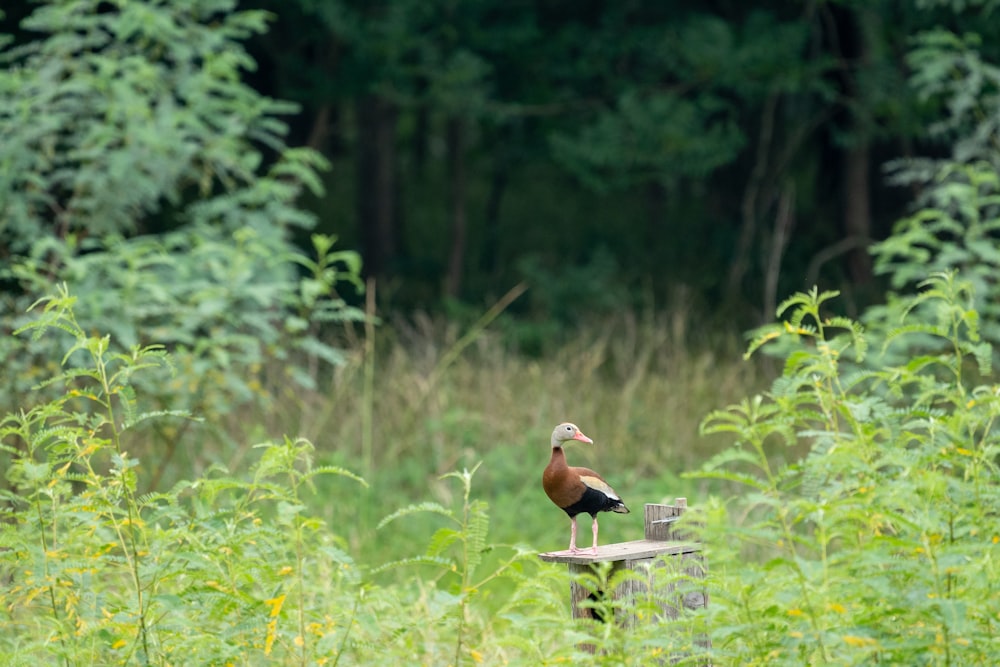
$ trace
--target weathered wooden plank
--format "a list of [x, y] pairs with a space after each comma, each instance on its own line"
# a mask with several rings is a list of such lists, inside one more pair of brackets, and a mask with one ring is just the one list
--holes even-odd
[[[679, 617], [682, 609], [697, 609], [708, 605], [708, 590], [691, 587], [691, 583], [704, 578], [706, 565], [701, 544], [690, 541], [694, 535], [688, 530], [678, 530], [680, 517], [687, 509], [686, 498], [678, 498], [675, 505], [645, 505], [645, 539], [597, 547], [596, 554], [588, 550], [575, 553], [561, 551], [538, 554], [540, 559], [547, 562], [566, 563], [573, 578], [570, 584], [570, 599], [573, 618], [613, 622], [624, 627], [634, 627], [637, 623], [668, 621]], [[593, 581], [579, 575], [595, 571], [594, 565], [601, 562], [611, 562], [608, 581], [624, 569], [635, 574], [623, 579], [611, 591], [593, 590]], [[635, 601], [654, 595], [660, 610], [643, 618], [637, 615]], [[609, 596], [613, 601], [614, 618], [595, 617], [596, 611], [588, 601], [604, 599]], [[688, 654], [673, 654], [662, 659], [662, 664], [677, 662]], [[710, 638], [704, 636], [696, 638], [696, 643], [705, 648], [711, 648]], [[596, 649], [592, 644], [582, 644], [580, 648], [592, 654]], [[686, 582], [681, 584], [671, 573], [682, 574]], [[662, 568], [669, 568], [664, 577]]]
[[702, 547], [699, 543], [685, 542], [670, 542], [645, 539], [599, 546], [595, 555], [589, 549], [576, 553], [572, 553], [567, 550], [538, 554], [539, 559], [548, 562], [575, 564], [590, 564], [598, 562], [649, 559], [662, 555], [672, 555], [683, 554], [701, 551]]
[[644, 537], [648, 540], [675, 541], [691, 541], [691, 535], [686, 531], [677, 530], [678, 521], [687, 508], [686, 498], [676, 498], [676, 505], [653, 504], [645, 504], [644, 509]]

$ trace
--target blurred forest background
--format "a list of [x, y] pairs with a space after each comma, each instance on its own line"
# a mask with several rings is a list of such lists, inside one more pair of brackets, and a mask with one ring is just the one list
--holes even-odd
[[[739, 363], [742, 332], [772, 320], [776, 305], [790, 293], [814, 285], [843, 292], [834, 307], [852, 316], [941, 269], [966, 268], [977, 278], [978, 302], [989, 314], [998, 256], [989, 207], [996, 177], [997, 34], [989, 2], [603, 2], [166, 0], [149, 2], [5, 2], [0, 77], [0, 282], [6, 333], [31, 320], [29, 305], [65, 281], [83, 331], [109, 333], [112, 350], [161, 343], [172, 353], [173, 375], [139, 387], [152, 407], [202, 417], [154, 425], [136, 445], [150, 489], [215, 463], [241, 465], [255, 440], [287, 433], [325, 441], [323, 460], [351, 468], [392, 493], [372, 493], [364, 511], [385, 515], [456, 464], [496, 458], [483, 477], [519, 502], [532, 497], [507, 449], [484, 443], [545, 443], [552, 424], [570, 418], [614, 448], [587, 454], [661, 490], [714, 450], [696, 431], [703, 414], [763, 386], [776, 369]], [[12, 409], [39, 401], [39, 381], [56, 370], [69, 343], [4, 337], [4, 404]], [[965, 217], [926, 217], [933, 206]]]
[[298, 102], [303, 110], [292, 124], [292, 143], [312, 146], [333, 161], [328, 198], [315, 203], [321, 226], [362, 251], [367, 274], [378, 276], [394, 303], [404, 306], [438, 304], [443, 296], [477, 304], [526, 279], [532, 315], [567, 323], [578, 312], [665, 304], [679, 295], [743, 327], [771, 320], [775, 304], [791, 292], [814, 285], [844, 290], [855, 309], [881, 297], [867, 246], [886, 237], [914, 200], [920, 186], [888, 177], [906, 160], [948, 155], [950, 138], [933, 127], [943, 109], [908, 80], [921, 65], [912, 60], [921, 35], [941, 27], [963, 34], [974, 27], [985, 46], [997, 43], [975, 8], [956, 13], [946, 2], [406, 2], [305, 2], [259, 4], [278, 17], [270, 30], [249, 46], [260, 67], [249, 81], [265, 94]]
[[[879, 299], [886, 284], [875, 277], [867, 246], [885, 236], [919, 196], [922, 183], [899, 172], [914, 160], [948, 156], [952, 138], [941, 125], [942, 101], [921, 90], [919, 48], [939, 30], [979, 33], [978, 50], [989, 60], [998, 42], [978, 3], [916, 2], [572, 2], [243, 0], [231, 9], [269, 13], [239, 38], [247, 50], [232, 72], [263, 97], [296, 103], [273, 108], [287, 128], [286, 144], [314, 148], [331, 164], [322, 176], [326, 193], [297, 200], [316, 216], [315, 230], [339, 236], [341, 245], [361, 251], [366, 275], [377, 277], [380, 303], [394, 310], [439, 309], [448, 302], [486, 305], [523, 280], [531, 289], [513, 308], [516, 313], [564, 326], [578, 317], [631, 307], [661, 306], [677, 299], [715, 315], [735, 316], [728, 326], [739, 329], [771, 320], [775, 304], [792, 291], [816, 284], [844, 291], [853, 310]], [[102, 223], [127, 236], [163, 233], [185, 223], [174, 214], [194, 186], [178, 184], [176, 198], [141, 201], [127, 224]], [[3, 27], [17, 45], [37, 41], [42, 35], [23, 21], [37, 4], [7, 1]], [[34, 220], [50, 235], [102, 233], [77, 217], [69, 224], [51, 209]], [[167, 3], [195, 19], [228, 9], [231, 3]], [[9, 260], [23, 250], [25, 240], [7, 221], [0, 251]], [[276, 159], [275, 146], [256, 136], [264, 164]], [[149, 152], [145, 168], [157, 172], [158, 153]], [[203, 48], [192, 42], [168, 45], [171, 50]], [[547, 330], [524, 341], [537, 347]], [[90, 3], [99, 13], [116, 3]], [[190, 39], [179, 33], [157, 39]]]
[[[1000, 393], [990, 381], [1000, 335], [1000, 25], [997, 0], [608, 1], [596, 0], [5, 0], [0, 11], [0, 356], [0, 582], [0, 645], [26, 665], [57, 650], [65, 663], [256, 664], [272, 651], [293, 663], [533, 664], [576, 661], [582, 641], [598, 643], [609, 664], [644, 664], [705, 631], [703, 615], [681, 633], [613, 634], [610, 625], [566, 633], [565, 578], [533, 555], [565, 546], [567, 521], [539, 489], [553, 425], [572, 419], [598, 444], [571, 450], [570, 461], [600, 470], [633, 507], [686, 495], [707, 514], [718, 664], [871, 664], [986, 664], [996, 653], [996, 462]], [[602, 544], [642, 536], [637, 513], [601, 521]], [[741, 357], [749, 329], [772, 356]], [[969, 656], [935, 663], [936, 656], [962, 650]]]
[[[987, 197], [996, 159], [997, 34], [989, 3], [907, 2], [603, 2], [167, 0], [148, 2], [5, 2], [0, 77], [0, 249], [5, 332], [31, 321], [27, 306], [65, 280], [83, 330], [109, 333], [113, 350], [158, 343], [172, 352], [174, 375], [141, 387], [153, 408], [185, 411], [206, 421], [156, 424], [138, 448], [151, 489], [216, 462], [240, 465], [254, 439], [288, 433], [326, 441], [322, 455], [394, 490], [371, 495], [371, 516], [392, 511], [436, 474], [492, 456], [500, 490], [531, 498], [505, 448], [483, 448], [485, 440], [544, 443], [553, 424], [569, 418], [617, 449], [591, 455], [658, 489], [714, 450], [696, 431], [703, 414], [763, 386], [775, 369], [739, 363], [742, 332], [770, 321], [786, 295], [813, 285], [843, 292], [834, 308], [853, 316], [938, 269], [973, 267], [987, 309], [998, 254], [989, 229], [958, 249], [964, 222], [944, 221], [931, 232], [920, 212], [965, 188]], [[66, 348], [49, 341], [5, 338], [5, 406], [31, 405]]]

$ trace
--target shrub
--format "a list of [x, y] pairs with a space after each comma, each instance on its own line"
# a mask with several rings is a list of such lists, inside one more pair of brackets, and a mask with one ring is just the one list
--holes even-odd
[[[724, 664], [989, 664], [995, 655], [1000, 598], [995, 589], [1000, 576], [994, 556], [1000, 537], [1000, 496], [996, 489], [1000, 392], [991, 380], [991, 347], [981, 340], [971, 284], [950, 273], [933, 275], [903, 305], [904, 319], [882, 337], [845, 318], [826, 318], [821, 312], [833, 293], [797, 294], [779, 308], [789, 319], [760, 332], [747, 354], [778, 338], [791, 343], [783, 373], [769, 392], [707, 416], [703, 431], [732, 433], [737, 443], [708, 462], [700, 474], [742, 484], [748, 493], [730, 503], [717, 503], [706, 512], [705, 538], [714, 586], [710, 614], [715, 657]], [[864, 365], [868, 344], [888, 349], [913, 337], [936, 339], [941, 345], [897, 363]], [[786, 463], [769, 451], [778, 445], [809, 448], [806, 457]]]
[[[574, 653], [560, 640], [544, 635], [528, 641], [523, 630], [556, 629], [565, 617], [553, 584], [566, 585], [554, 571], [543, 571], [525, 548], [488, 542], [488, 504], [471, 496], [474, 469], [444, 476], [461, 482], [457, 509], [430, 502], [403, 508], [381, 522], [387, 527], [412, 514], [430, 512], [448, 522], [430, 537], [425, 554], [376, 567], [356, 562], [347, 552], [345, 538], [307, 510], [307, 497], [320, 475], [365, 486], [363, 479], [340, 467], [314, 465], [312, 444], [305, 440], [286, 438], [257, 445], [260, 455], [247, 473], [214, 466], [204, 475], [179, 482], [165, 492], [142, 493], [137, 473], [151, 458], [135, 456], [142, 423], [191, 419], [186, 410], [150, 411], [137, 379], [172, 362], [161, 346], [134, 346], [122, 354], [111, 351], [108, 336], [89, 335], [75, 318], [73, 299], [64, 288], [35, 305], [42, 313], [19, 331], [40, 337], [70, 335], [60, 373], [41, 382], [58, 395], [54, 399], [0, 418], [0, 448], [8, 457], [0, 533], [0, 651], [12, 665], [57, 661], [62, 664], [384, 664], [415, 659], [429, 664], [538, 663], [553, 650]], [[414, 567], [407, 583], [378, 584], [385, 572]], [[358, 515], [360, 501], [336, 508], [346, 522]]]
[[[330, 324], [363, 319], [339, 294], [347, 286], [360, 289], [360, 259], [355, 253], [333, 249], [334, 238], [314, 234], [310, 257], [292, 243], [292, 234], [312, 226], [314, 218], [296, 205], [304, 190], [319, 191], [324, 159], [312, 150], [286, 147], [283, 116], [296, 107], [264, 97], [243, 82], [243, 73], [256, 67], [241, 41], [265, 29], [266, 12], [237, 11], [234, 0], [194, 0], [182, 3], [142, 3], [72, 0], [40, 3], [21, 26], [32, 38], [17, 46], [0, 38], [0, 137], [0, 229], [5, 333], [23, 325], [25, 308], [61, 282], [72, 284], [76, 315], [83, 330], [109, 332], [111, 349], [120, 352], [157, 341], [173, 352], [174, 378], [151, 377], [143, 391], [162, 408], [189, 409], [207, 418], [216, 438], [233, 443], [218, 420], [246, 405], [260, 412], [272, 399], [267, 387], [285, 387], [290, 393], [315, 384], [325, 366], [343, 361]], [[52, 338], [37, 339], [28, 347], [0, 337], [0, 352], [6, 368], [0, 409], [28, 408], [36, 399], [32, 388], [41, 374], [54, 373], [62, 352]], [[168, 462], [185, 430], [156, 429], [150, 437]]]
[[[0, 447], [11, 458], [5, 474], [10, 487], [2, 491], [4, 520], [0, 525], [0, 597], [4, 611], [0, 634], [3, 653], [19, 664], [43, 657], [69, 664], [224, 662], [282, 653], [305, 661], [313, 652], [327, 650], [352, 609], [349, 604], [326, 606], [333, 600], [351, 599], [359, 578], [351, 560], [337, 545], [335, 536], [304, 512], [302, 494], [315, 476], [329, 474], [363, 481], [342, 468], [312, 466], [310, 443], [298, 439], [266, 444], [248, 482], [217, 467], [202, 478], [181, 482], [163, 493], [140, 493], [136, 471], [146, 462], [135, 456], [136, 426], [151, 419], [185, 419], [184, 412], [142, 411], [134, 378], [168, 362], [161, 346], [134, 346], [126, 353], [111, 352], [108, 337], [87, 335], [72, 313], [73, 299], [64, 291], [41, 302], [42, 316], [25, 327], [41, 334], [61, 329], [73, 339], [64, 359], [64, 371], [44, 383], [61, 388], [59, 397], [0, 420]], [[314, 586], [312, 577], [322, 578], [322, 588]]]

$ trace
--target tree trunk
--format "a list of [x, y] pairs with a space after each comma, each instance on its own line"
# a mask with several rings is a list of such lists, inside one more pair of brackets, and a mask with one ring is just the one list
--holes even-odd
[[369, 276], [383, 276], [389, 273], [399, 250], [400, 241], [395, 201], [397, 188], [396, 179], [396, 153], [395, 134], [397, 119], [397, 111], [391, 103], [374, 95], [369, 95], [360, 99], [357, 104], [358, 142], [358, 165], [357, 208], [364, 262], [365, 274]]
[[861, 141], [847, 150], [844, 158], [844, 229], [846, 239], [856, 239], [858, 244], [847, 254], [848, 270], [853, 283], [859, 285], [869, 283], [873, 277], [872, 259], [867, 249], [868, 241], [871, 237], [870, 185], [869, 174], [869, 145], [867, 141]]
[[490, 189], [487, 201], [484, 222], [484, 238], [481, 256], [481, 268], [488, 275], [493, 275], [499, 264], [500, 220], [500, 213], [502, 201], [509, 181], [509, 166], [508, 161], [501, 157], [497, 157], [491, 177]]
[[464, 131], [462, 119], [453, 116], [447, 121], [446, 138], [447, 162], [448, 166], [451, 227], [450, 249], [445, 286], [445, 296], [453, 298], [459, 296], [462, 285], [466, 245], [466, 205], [465, 201], [466, 179], [464, 156]]
[[772, 322], [776, 315], [776, 308], [778, 301], [778, 288], [784, 251], [787, 247], [795, 224], [795, 187], [790, 181], [782, 189], [777, 208], [765, 272], [763, 302], [762, 323]]
[[412, 170], [418, 178], [422, 176], [427, 163], [428, 149], [430, 134], [430, 113], [427, 104], [420, 104], [414, 111], [414, 124], [412, 138]]
[[730, 303], [737, 303], [741, 300], [744, 282], [749, 268], [750, 258], [757, 232], [759, 213], [770, 205], [770, 191], [764, 192], [769, 169], [776, 115], [779, 96], [775, 93], [767, 98], [762, 108], [755, 157], [755, 162], [743, 194], [741, 205], [742, 218], [740, 232], [729, 269], [726, 285], [726, 300]]
[[867, 92], [859, 80], [859, 72], [871, 70], [871, 34], [878, 22], [878, 16], [868, 8], [830, 5], [833, 18], [832, 29], [843, 61], [851, 66], [843, 70], [844, 119], [843, 124], [847, 137], [842, 156], [843, 236], [857, 243], [847, 256], [847, 267], [852, 283], [859, 285], [870, 282], [873, 276], [872, 261], [865, 245], [871, 235], [870, 186], [869, 170], [870, 156], [870, 141], [873, 126], [871, 100], [866, 99]]
[[327, 144], [330, 134], [331, 119], [333, 110], [331, 103], [324, 103], [319, 108], [313, 120], [307, 141], [307, 146], [326, 155], [330, 153], [327, 149]]

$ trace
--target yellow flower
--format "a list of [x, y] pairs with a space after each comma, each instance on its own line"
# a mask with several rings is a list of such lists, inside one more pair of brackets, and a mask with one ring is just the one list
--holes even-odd
[[265, 655], [270, 655], [276, 636], [277, 619], [273, 619], [267, 623], [267, 635], [266, 635], [264, 651]]
[[282, 594], [274, 598], [266, 600], [265, 604], [271, 605], [270, 617], [276, 617], [280, 613], [284, 600], [285, 602], [286, 594]]
[[875, 646], [877, 643], [875, 639], [868, 637], [846, 635], [842, 637], [843, 641], [850, 646], [858, 648], [865, 647]]

